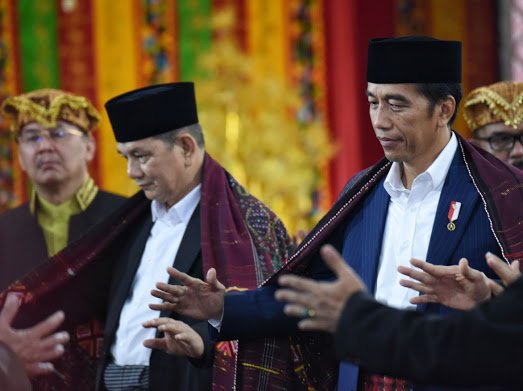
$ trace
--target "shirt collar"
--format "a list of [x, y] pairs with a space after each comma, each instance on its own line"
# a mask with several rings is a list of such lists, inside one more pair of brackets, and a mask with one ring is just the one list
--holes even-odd
[[187, 224], [200, 200], [201, 196], [201, 184], [199, 184], [180, 200], [169, 209], [166, 208], [164, 204], [153, 200], [151, 204], [151, 209], [153, 222], [160, 220], [172, 226], [181, 223]]
[[75, 198], [72, 198], [58, 205], [53, 204], [49, 202], [42, 198], [38, 198], [38, 206], [37, 215], [42, 226], [47, 224], [42, 224], [42, 218], [46, 221], [51, 221], [46, 225], [51, 225], [53, 220], [62, 221], [68, 221], [71, 216], [80, 212], [81, 210], [79, 205]]
[[[433, 162], [427, 169], [427, 170], [417, 176], [414, 181], [424, 178], [432, 184], [432, 189], [441, 189], [450, 167], [454, 155], [457, 149], [458, 145], [457, 139], [453, 131], [451, 133], [451, 137], [448, 143]], [[384, 182], [384, 187], [388, 194], [393, 198], [399, 195], [400, 192], [408, 191], [403, 184], [401, 177], [401, 166], [398, 162], [393, 162]]]
[[[71, 202], [78, 211], [83, 211], [87, 209], [97, 195], [99, 189], [92, 178], [88, 175], [86, 179], [82, 185], [77, 191], [74, 195], [71, 200], [67, 200], [66, 202]], [[36, 192], [33, 187], [30, 198], [29, 205], [31, 213], [34, 214], [37, 209], [37, 205], [45, 202]], [[51, 205], [50, 203], [47, 204]]]

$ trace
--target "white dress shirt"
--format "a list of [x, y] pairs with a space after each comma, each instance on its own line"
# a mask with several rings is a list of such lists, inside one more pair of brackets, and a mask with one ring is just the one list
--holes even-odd
[[157, 282], [168, 282], [169, 276], [166, 270], [168, 266], [172, 266], [185, 231], [192, 215], [200, 200], [201, 194], [201, 185], [198, 185], [180, 201], [167, 210], [163, 204], [153, 201], [151, 205], [152, 217], [154, 223], [149, 236], [128, 297], [122, 309], [114, 343], [110, 349], [116, 365], [149, 365], [151, 350], [143, 346], [143, 340], [155, 337], [156, 329], [146, 329], [141, 325], [144, 321], [159, 317], [160, 312], [151, 310], [148, 304], [155, 303], [161, 303], [161, 299], [153, 297], [149, 292], [154, 289]]
[[415, 291], [401, 286], [399, 280], [404, 277], [396, 270], [399, 265], [410, 267], [410, 258], [416, 258], [422, 260], [426, 260], [430, 240], [437, 208], [442, 189], [453, 158], [458, 146], [456, 136], [452, 133], [450, 140], [427, 170], [416, 177], [413, 182], [410, 190], [405, 188], [401, 179], [401, 166], [397, 162], [393, 163], [384, 183], [384, 188], [390, 196], [389, 204], [380, 256], [375, 296], [378, 301], [391, 306], [399, 308], [414, 307], [408, 301], [419, 293]]

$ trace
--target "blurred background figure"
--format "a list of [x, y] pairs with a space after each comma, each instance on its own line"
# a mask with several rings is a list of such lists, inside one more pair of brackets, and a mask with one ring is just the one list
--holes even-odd
[[475, 89], [469, 93], [464, 102], [464, 117], [472, 133], [471, 142], [491, 153], [501, 160], [523, 170], [523, 82], [504, 81]]
[[32, 184], [32, 188], [29, 201], [16, 208], [4, 212], [0, 218], [0, 290], [4, 289], [11, 283], [62, 249], [69, 243], [77, 239], [120, 204], [125, 198], [99, 190], [88, 172], [88, 163], [93, 159], [96, 147], [92, 132], [99, 120], [99, 114], [92, 104], [84, 97], [53, 89], [43, 89], [5, 99], [1, 113], [10, 120], [12, 132], [17, 141], [19, 162]]

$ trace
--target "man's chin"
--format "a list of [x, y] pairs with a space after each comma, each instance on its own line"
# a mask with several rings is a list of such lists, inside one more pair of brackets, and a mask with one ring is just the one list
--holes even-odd
[[385, 151], [384, 149], [384, 152], [385, 158], [392, 162], [401, 163], [405, 161], [405, 156], [402, 154], [398, 153], [394, 151]]
[[512, 165], [521, 170], [523, 170], [523, 160], [519, 160], [519, 161], [512, 162]]
[[34, 182], [38, 183], [43, 186], [54, 186], [59, 185], [59, 184], [64, 182], [64, 179], [62, 175], [58, 175], [60, 174], [56, 172], [47, 171], [49, 172], [44, 173], [36, 178], [35, 177]]
[[141, 190], [144, 192], [145, 197], [152, 201], [155, 200], [156, 196], [156, 194], [153, 190], [146, 188]]

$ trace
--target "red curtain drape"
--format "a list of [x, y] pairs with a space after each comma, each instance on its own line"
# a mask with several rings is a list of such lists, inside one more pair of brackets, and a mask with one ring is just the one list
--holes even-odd
[[328, 99], [328, 116], [330, 128], [339, 150], [331, 164], [331, 192], [335, 198], [348, 179], [361, 169], [374, 163], [382, 156], [382, 150], [375, 138], [368, 114], [368, 105], [366, 95], [366, 66], [367, 44], [369, 38], [393, 36], [395, 29], [394, 0], [377, 0], [370, 2], [365, 1], [329, 0], [324, 3], [325, 11], [325, 37], [327, 48], [326, 60]]

